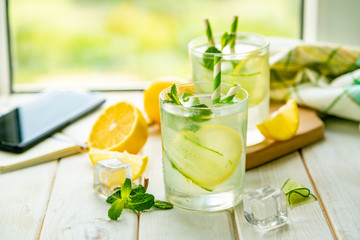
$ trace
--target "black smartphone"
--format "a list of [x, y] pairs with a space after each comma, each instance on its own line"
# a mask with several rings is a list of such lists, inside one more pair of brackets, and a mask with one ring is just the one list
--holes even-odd
[[93, 93], [83, 93], [68, 91], [54, 91], [56, 90], [42, 93], [36, 100], [18, 107], [0, 117], [0, 149], [11, 152], [20, 153], [25, 151], [56, 132], [88, 113], [95, 109], [105, 102], [105, 99], [97, 94]]

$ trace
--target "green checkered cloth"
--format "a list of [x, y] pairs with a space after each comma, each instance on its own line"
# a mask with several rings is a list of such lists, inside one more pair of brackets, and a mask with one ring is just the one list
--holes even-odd
[[271, 57], [271, 99], [279, 101], [284, 101], [291, 97], [300, 105], [315, 109], [326, 114], [332, 115], [351, 120], [360, 121], [360, 50], [347, 47], [331, 45], [298, 45], [283, 53], [279, 53]]

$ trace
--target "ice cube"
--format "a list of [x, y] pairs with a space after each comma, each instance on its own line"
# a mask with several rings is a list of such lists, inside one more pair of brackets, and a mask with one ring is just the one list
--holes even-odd
[[121, 187], [124, 182], [126, 178], [131, 178], [132, 171], [131, 166], [122, 162], [119, 159], [116, 158], [112, 159], [104, 160], [96, 163], [94, 169], [94, 191], [102, 196], [106, 197], [111, 195], [114, 191], [114, 187]]
[[284, 225], [288, 221], [287, 208], [286, 197], [283, 191], [269, 186], [264, 186], [253, 191], [245, 194], [243, 199], [244, 213], [245, 218], [248, 222], [257, 226], [264, 230], [269, 230]]

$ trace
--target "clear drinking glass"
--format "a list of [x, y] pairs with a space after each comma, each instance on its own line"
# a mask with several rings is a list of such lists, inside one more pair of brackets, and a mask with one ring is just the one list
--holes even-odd
[[[168, 200], [175, 205], [187, 209], [209, 211], [215, 211], [229, 208], [237, 204], [242, 198], [244, 183], [246, 148], [247, 116], [248, 94], [244, 89], [240, 88], [233, 104], [217, 104], [213, 105], [211, 97], [213, 85], [210, 81], [176, 85], [180, 101], [183, 105], [168, 103], [169, 99], [168, 94], [172, 88], [168, 88], [160, 93], [161, 128], [163, 155], [163, 170], [166, 195]], [[225, 83], [221, 83], [221, 92], [225, 95], [232, 85]]]
[[[270, 86], [269, 69], [269, 42], [264, 36], [252, 33], [237, 33], [235, 49], [233, 53], [229, 46], [225, 47], [221, 53], [205, 53], [206, 49], [210, 46], [206, 36], [198, 38], [191, 41], [188, 46], [192, 69], [192, 77], [194, 82], [208, 81], [213, 82], [213, 60], [215, 55], [222, 56], [221, 76], [222, 82], [230, 83], [237, 82], [249, 93], [249, 107], [248, 112], [249, 116], [248, 123], [247, 145], [253, 145], [260, 142], [264, 139], [255, 126], [264, 120], [269, 115], [269, 90]], [[221, 49], [220, 39], [222, 35], [214, 35], [215, 46], [219, 49]]]

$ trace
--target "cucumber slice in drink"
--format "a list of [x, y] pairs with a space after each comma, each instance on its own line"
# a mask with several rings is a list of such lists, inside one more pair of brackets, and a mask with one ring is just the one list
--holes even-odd
[[163, 143], [164, 149], [168, 156], [173, 166], [185, 177], [201, 187], [209, 191], [213, 191], [216, 186], [226, 180], [232, 175], [238, 164], [242, 153], [242, 140], [239, 134], [233, 129], [219, 125], [209, 125], [200, 128], [198, 131], [194, 132], [187, 130], [181, 132], [177, 132], [174, 130], [169, 128], [165, 128], [166, 134], [172, 134], [166, 139], [173, 139], [167, 143]]

